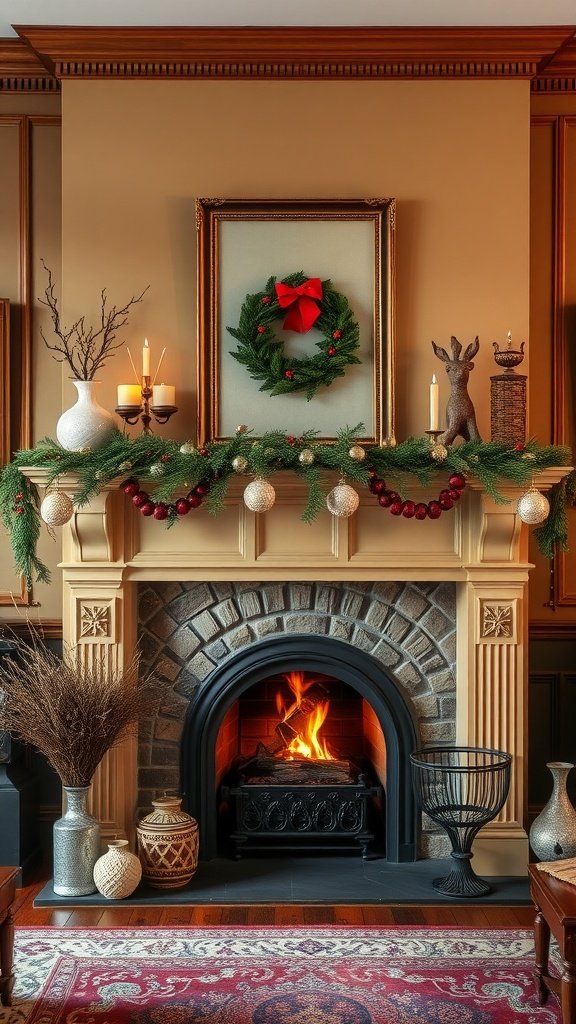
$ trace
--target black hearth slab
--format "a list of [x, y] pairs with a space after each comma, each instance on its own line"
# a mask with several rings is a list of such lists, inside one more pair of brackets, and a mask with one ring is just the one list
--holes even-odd
[[504, 905], [527, 905], [531, 903], [527, 877], [487, 877], [492, 890], [488, 895], [473, 899], [444, 897], [432, 887], [432, 881], [447, 874], [450, 867], [450, 860], [424, 860], [407, 864], [389, 864], [383, 859], [363, 860], [359, 857], [334, 855], [330, 857], [298, 856], [252, 857], [241, 860], [217, 859], [200, 863], [194, 879], [184, 888], [176, 890], [159, 890], [141, 884], [131, 897], [123, 900], [109, 900], [98, 893], [81, 897], [62, 897], [53, 893], [52, 882], [47, 883], [34, 900], [34, 906], [56, 908], [124, 905], [136, 907], [155, 906], [257, 904], [337, 904]]

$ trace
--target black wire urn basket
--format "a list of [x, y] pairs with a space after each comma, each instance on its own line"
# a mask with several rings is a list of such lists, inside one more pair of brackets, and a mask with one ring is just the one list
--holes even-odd
[[445, 877], [435, 879], [432, 884], [437, 891], [449, 897], [480, 897], [492, 891], [487, 882], [476, 875], [471, 866], [473, 842], [479, 830], [498, 815], [508, 797], [512, 756], [502, 751], [486, 748], [455, 746], [421, 748], [410, 755], [413, 784], [416, 796], [424, 812], [446, 831], [452, 845], [450, 873]]

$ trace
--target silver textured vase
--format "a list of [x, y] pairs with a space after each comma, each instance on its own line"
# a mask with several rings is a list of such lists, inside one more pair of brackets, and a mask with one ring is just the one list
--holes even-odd
[[548, 762], [546, 766], [551, 771], [553, 779], [553, 790], [548, 802], [532, 824], [529, 835], [530, 846], [538, 858], [544, 861], [569, 858], [576, 855], [576, 810], [568, 797], [566, 785], [568, 774], [575, 765], [567, 762]]
[[96, 892], [93, 874], [95, 864], [100, 855], [100, 826], [97, 820], [87, 811], [86, 804], [90, 786], [84, 787], [63, 787], [65, 796], [65, 811], [62, 817], [55, 821], [53, 828], [53, 888], [56, 895], [69, 896], [82, 896]]

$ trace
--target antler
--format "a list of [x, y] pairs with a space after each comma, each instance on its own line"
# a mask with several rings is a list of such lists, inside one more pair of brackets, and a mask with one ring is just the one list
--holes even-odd
[[452, 336], [450, 342], [454, 361], [458, 361], [462, 350], [462, 345], [455, 336]]

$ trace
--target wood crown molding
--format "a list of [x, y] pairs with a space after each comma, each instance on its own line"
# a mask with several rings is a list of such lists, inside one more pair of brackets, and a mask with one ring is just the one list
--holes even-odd
[[492, 78], [509, 77], [532, 78], [573, 38], [576, 26], [458, 27], [313, 27], [150, 27], [14, 26], [21, 40], [55, 78], [166, 78], [283, 79]]
[[58, 81], [44, 65], [40, 59], [22, 39], [0, 38], [0, 91], [32, 91], [51, 92], [58, 91], [60, 87]]

